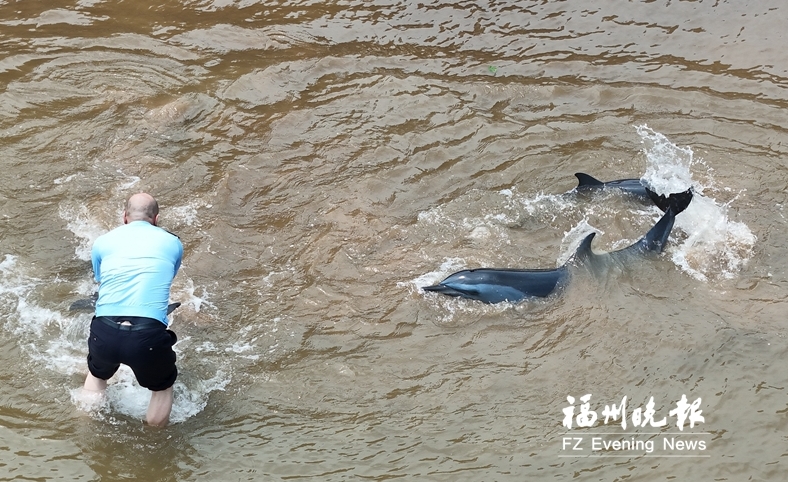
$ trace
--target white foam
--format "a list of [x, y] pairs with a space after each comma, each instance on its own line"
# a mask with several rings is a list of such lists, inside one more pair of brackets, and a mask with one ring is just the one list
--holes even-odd
[[406, 287], [416, 288], [416, 290], [421, 291], [421, 287], [428, 286], [436, 284], [453, 272], [463, 269], [467, 265], [465, 260], [458, 258], [446, 258], [442, 263], [440, 267], [434, 271], [421, 275], [407, 283], [399, 282], [398, 281], [397, 286], [402, 287]]
[[136, 176], [132, 176], [126, 175], [120, 170], [116, 171], [122, 175], [126, 176], [126, 180], [118, 183], [116, 187], [116, 192], [120, 193], [126, 191], [140, 182], [140, 177]]
[[[259, 360], [260, 355], [256, 353], [260, 350], [258, 348], [255, 344], [246, 342], [237, 342], [225, 348], [225, 352], [229, 353], [233, 353], [243, 358], [250, 360], [255, 361]], [[276, 346], [271, 347], [273, 348], [269, 348], [269, 353], [271, 353]]]
[[[122, 364], [115, 376], [109, 380], [106, 393], [102, 395], [94, 392], [86, 392], [81, 387], [72, 389], [70, 393], [72, 401], [77, 408], [97, 419], [106, 419], [108, 415], [114, 412], [133, 418], [141, 420], [145, 419], [151, 395], [150, 391], [138, 385], [131, 369]], [[170, 419], [170, 423], [180, 423], [200, 413], [207, 405], [210, 393], [216, 391], [223, 391], [231, 380], [223, 372], [219, 371], [209, 379], [192, 382], [190, 388], [178, 380], [173, 387], [173, 405]]]
[[86, 322], [85, 318], [64, 316], [61, 312], [52, 310], [30, 301], [31, 295], [43, 281], [28, 275], [18, 262], [16, 257], [7, 255], [0, 265], [0, 309], [7, 320], [4, 328], [18, 339], [22, 352], [28, 355], [31, 359], [44, 364], [47, 369], [54, 369], [67, 374], [72, 374], [84, 365], [84, 353], [78, 353], [77, 347], [85, 344], [88, 332], [82, 328]]
[[76, 174], [72, 174], [67, 176], [55, 179], [53, 182], [54, 184], [59, 185], [68, 183], [76, 177]]
[[744, 223], [730, 220], [727, 206], [715, 204], [714, 199], [696, 196], [689, 207], [676, 220], [676, 227], [688, 235], [673, 251], [672, 258], [675, 263], [686, 272], [700, 280], [719, 278], [732, 278], [744, 267], [751, 256], [757, 238]]
[[[168, 222], [179, 225], [198, 226], [200, 225], [198, 208], [205, 206], [205, 203], [200, 201], [193, 201], [192, 203], [184, 205], [167, 207], [163, 215], [167, 218]], [[211, 207], [209, 205], [205, 207]]]
[[177, 382], [174, 387], [174, 394], [175, 398], [171, 418], [171, 422], [178, 423], [186, 420], [198, 414], [204, 410], [207, 405], [210, 393], [217, 391], [224, 391], [231, 380], [230, 376], [219, 370], [212, 378], [196, 380], [191, 388], [187, 388], [183, 383]]
[[74, 388], [70, 393], [72, 402], [80, 411], [97, 415], [108, 410], [109, 408], [109, 400], [106, 394], [107, 393], [86, 391], [81, 388]]
[[32, 280], [21, 277], [17, 271], [18, 257], [6, 254], [2, 262], [0, 262], [0, 272], [2, 275], [2, 282], [0, 282], [0, 295], [11, 295], [20, 296], [28, 291], [34, 284]]
[[[456, 212], [457, 206], [462, 207], [465, 196], [451, 203], [434, 207], [428, 210], [419, 213], [417, 222], [425, 228], [423, 232], [432, 234], [433, 241], [442, 242], [462, 238], [474, 241], [493, 239], [499, 244], [510, 244], [506, 227], [517, 222], [517, 209], [512, 202], [513, 194], [511, 190], [502, 190], [496, 195], [488, 196], [482, 204], [502, 207], [497, 212], [489, 214], [477, 213], [470, 215], [464, 215], [468, 210], [462, 208], [460, 213]], [[473, 191], [467, 195], [476, 197], [479, 192]]]
[[553, 221], [559, 216], [568, 211], [575, 211], [578, 207], [572, 200], [561, 194], [549, 194], [539, 193], [532, 197], [515, 197], [520, 205], [526, 212], [529, 216], [540, 215], [550, 215]]
[[59, 208], [59, 215], [63, 220], [67, 221], [67, 227], [75, 236], [80, 241], [74, 252], [79, 260], [90, 261], [91, 257], [91, 248], [96, 238], [108, 231], [103, 227], [96, 220], [91, 217], [86, 206], [82, 205], [74, 206], [61, 205]]
[[195, 294], [196, 288], [192, 279], [188, 278], [183, 282], [178, 282], [176, 289], [177, 289], [178, 293], [186, 293], [186, 300], [181, 301], [182, 305], [192, 307], [195, 312], [199, 313], [202, 306], [204, 304], [210, 307], [215, 307], [208, 299], [209, 295], [207, 291], [204, 287], [201, 287], [202, 292], [202, 296], [198, 296]]

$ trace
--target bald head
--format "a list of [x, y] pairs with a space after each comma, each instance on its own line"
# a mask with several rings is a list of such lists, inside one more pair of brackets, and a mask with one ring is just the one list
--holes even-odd
[[150, 195], [146, 193], [139, 193], [131, 196], [126, 203], [124, 214], [124, 224], [140, 220], [148, 222], [153, 225], [157, 225], [159, 209], [157, 201]]

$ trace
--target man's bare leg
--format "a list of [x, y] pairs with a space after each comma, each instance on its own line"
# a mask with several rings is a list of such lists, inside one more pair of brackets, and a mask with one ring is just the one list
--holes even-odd
[[97, 378], [88, 372], [79, 401], [80, 408], [85, 411], [92, 411], [102, 406], [105, 401], [106, 396], [105, 392], [107, 387], [107, 381]]
[[83, 388], [85, 390], [89, 392], [103, 394], [107, 387], [107, 381], [98, 378], [94, 376], [89, 372], [88, 372]]
[[173, 387], [169, 387], [168, 389], [157, 391], [151, 391], [151, 397], [147, 413], [147, 421], [149, 425], [156, 426], [165, 426], [169, 421], [173, 403]]

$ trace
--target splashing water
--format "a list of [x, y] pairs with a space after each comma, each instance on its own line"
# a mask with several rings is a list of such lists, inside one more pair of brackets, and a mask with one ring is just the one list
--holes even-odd
[[68, 222], [67, 227], [75, 236], [79, 240], [79, 244], [75, 249], [75, 254], [79, 260], [90, 261], [91, 257], [91, 247], [96, 238], [108, 231], [98, 225], [95, 221], [91, 219], [90, 214], [86, 206], [70, 206], [63, 205], [59, 206], [60, 218]]
[[[118, 371], [110, 381], [105, 394], [100, 395], [96, 393], [86, 392], [80, 388], [75, 388], [71, 390], [72, 403], [79, 409], [96, 418], [103, 419], [115, 412], [137, 419], [144, 419], [146, 415], [150, 396], [150, 391], [138, 385], [132, 370], [122, 364]], [[170, 418], [170, 423], [180, 423], [201, 412], [207, 405], [210, 392], [218, 390], [222, 392], [231, 380], [222, 371], [218, 371], [214, 377], [196, 382], [198, 386], [190, 387], [180, 381], [176, 381], [174, 388], [174, 401]]]
[[712, 170], [696, 159], [691, 148], [676, 146], [663, 135], [643, 125], [635, 127], [641, 136], [648, 165], [642, 181], [657, 193], [665, 195], [684, 191], [692, 186], [695, 195], [689, 207], [676, 218], [675, 228], [686, 236], [676, 244], [675, 237], [670, 251], [673, 262], [683, 270], [699, 280], [728, 279], [733, 278], [744, 267], [751, 256], [757, 238], [744, 223], [731, 220], [728, 215], [729, 203], [720, 203], [711, 197], [704, 194], [704, 189], [710, 189], [712, 185], [704, 186], [692, 179], [691, 167], [704, 166], [709, 177]]
[[642, 143], [646, 146], [644, 150], [648, 164], [645, 172], [641, 179], [650, 189], [658, 194], [666, 195], [685, 191], [693, 186], [691, 167], [695, 163], [693, 150], [688, 147], [680, 147], [672, 143], [663, 135], [652, 130], [646, 125], [636, 126], [637, 133], [641, 136]]
[[728, 216], [728, 205], [717, 205], [714, 200], [708, 197], [696, 196], [688, 209], [677, 218], [675, 228], [684, 232], [687, 236], [672, 253], [672, 259], [682, 269], [697, 279], [705, 281], [712, 279], [732, 279], [744, 267], [751, 256], [757, 238], [744, 223], [730, 220]]

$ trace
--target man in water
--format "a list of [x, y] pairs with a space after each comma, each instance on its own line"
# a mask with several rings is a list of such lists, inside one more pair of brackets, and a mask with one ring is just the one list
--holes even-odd
[[89, 371], [83, 389], [89, 393], [103, 395], [107, 386], [107, 380], [113, 376], [122, 362], [131, 367], [140, 385], [152, 391], [146, 419], [149, 425], [162, 426], [168, 424], [173, 402], [173, 385], [177, 377], [176, 356], [172, 348], [176, 340], [175, 334], [168, 329], [167, 310], [171, 285], [181, 263], [184, 248], [178, 237], [157, 226], [159, 209], [157, 201], [150, 194], [140, 193], [128, 198], [123, 216], [123, 225], [97, 238], [93, 245], [91, 254], [94, 273], [99, 289], [95, 315], [90, 327], [88, 363]]

